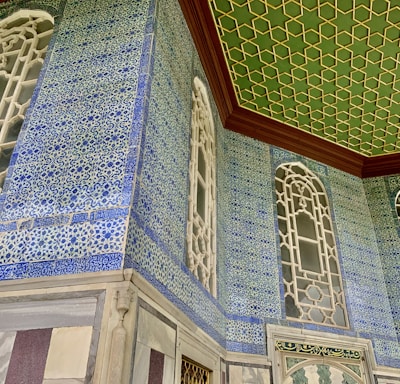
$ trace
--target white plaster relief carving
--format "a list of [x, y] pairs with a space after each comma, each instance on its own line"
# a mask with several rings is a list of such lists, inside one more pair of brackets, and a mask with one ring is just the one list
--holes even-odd
[[39, 75], [53, 30], [53, 19], [48, 13], [37, 11], [20, 11], [0, 22], [0, 128], [0, 188], [2, 188], [9, 164], [11, 155], [14, 148]]
[[275, 183], [276, 187], [278, 223], [279, 229], [283, 280], [285, 289], [285, 306], [287, 318], [308, 322], [317, 323], [346, 328], [348, 324], [345, 299], [337, 250], [327, 194], [323, 185], [317, 176], [300, 163], [288, 163], [279, 165], [276, 171]]
[[189, 215], [188, 221], [187, 240], [188, 247], [187, 264], [190, 270], [210, 293], [216, 296], [216, 241], [215, 237], [216, 223], [216, 216], [215, 201], [216, 197], [215, 178], [215, 147], [213, 118], [205, 86], [199, 79], [195, 77], [192, 95], [192, 126], [191, 149], [190, 174]]

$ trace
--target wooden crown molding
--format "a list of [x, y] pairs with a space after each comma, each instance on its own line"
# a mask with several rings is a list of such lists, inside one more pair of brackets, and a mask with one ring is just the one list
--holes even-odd
[[362, 176], [361, 170], [363, 165], [363, 156], [316, 136], [305, 133], [300, 130], [279, 122], [239, 107], [233, 111], [226, 121], [226, 128], [270, 144], [304, 156], [345, 171], [358, 177]]
[[397, 154], [384, 155], [375, 157], [365, 158], [362, 170], [362, 174], [361, 177], [363, 178], [392, 175], [396, 174], [400, 174], [400, 154], [396, 153]]

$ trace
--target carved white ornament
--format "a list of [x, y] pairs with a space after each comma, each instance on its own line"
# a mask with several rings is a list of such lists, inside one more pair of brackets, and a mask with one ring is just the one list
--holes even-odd
[[28, 107], [43, 63], [49, 41], [53, 31], [53, 18], [45, 12], [37, 11], [20, 11], [0, 22], [0, 128], [0, 190], [2, 188], [9, 164], [11, 155], [14, 148]]
[[190, 178], [189, 212], [187, 234], [188, 251], [187, 256], [187, 264], [190, 270], [199, 280], [202, 284], [212, 295], [216, 296], [216, 250], [215, 229], [216, 225], [215, 200], [215, 151], [214, 128], [212, 114], [205, 86], [199, 79], [195, 77], [192, 95], [192, 126], [191, 145]]
[[278, 167], [275, 180], [277, 201], [277, 210], [279, 230], [286, 313], [287, 318], [302, 321], [341, 327], [348, 327], [347, 313], [335, 239], [326, 191], [320, 180], [301, 163], [287, 163]]

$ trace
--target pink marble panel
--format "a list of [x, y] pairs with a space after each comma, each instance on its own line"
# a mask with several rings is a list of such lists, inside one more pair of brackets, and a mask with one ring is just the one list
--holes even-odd
[[7, 373], [5, 384], [42, 384], [49, 346], [52, 332], [51, 328], [47, 329], [41, 329], [18, 331], [16, 335], [14, 344]]

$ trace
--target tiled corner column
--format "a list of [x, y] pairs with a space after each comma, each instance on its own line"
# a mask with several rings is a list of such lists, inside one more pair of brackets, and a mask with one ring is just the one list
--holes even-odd
[[148, 72], [151, 42], [148, 38], [154, 27], [154, 0], [133, 1], [123, 0], [116, 4], [102, 0], [94, 2], [66, 0], [64, 9], [60, 9], [54, 34], [31, 105], [11, 162], [10, 172], [0, 199], [0, 280], [81, 273], [121, 269], [123, 265], [124, 241], [137, 166], [144, 110], [144, 95], [146, 85], [142, 80], [142, 74]]
[[228, 208], [225, 223], [227, 227], [224, 244], [227, 255], [226, 265], [227, 339], [226, 345], [229, 351], [266, 355], [264, 328], [265, 322], [278, 320], [281, 316], [281, 303], [279, 281], [279, 271], [277, 259], [277, 248], [275, 239], [273, 195], [273, 183], [271, 179], [271, 172], [272, 160], [270, 154], [270, 147], [266, 144], [227, 130], [224, 134], [226, 172], [221, 177], [225, 180], [226, 189], [220, 197]]

